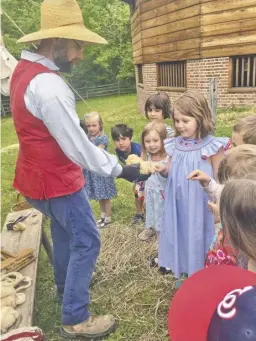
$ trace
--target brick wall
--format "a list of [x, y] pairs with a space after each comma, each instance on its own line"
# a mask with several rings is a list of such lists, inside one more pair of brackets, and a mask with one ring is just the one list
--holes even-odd
[[[247, 106], [251, 106], [256, 105], [256, 92], [240, 92], [232, 93], [228, 91], [229, 83], [229, 57], [223, 57], [219, 58], [212, 58], [197, 60], [187, 60], [187, 89], [191, 89], [199, 91], [204, 94], [207, 99], [209, 96], [208, 90], [210, 78], [217, 78], [218, 84], [218, 89], [217, 93], [218, 97], [217, 102], [218, 107]], [[143, 85], [138, 84], [138, 80], [137, 67], [135, 67], [137, 86], [137, 93], [138, 105], [140, 112], [144, 113], [144, 105], [147, 97], [156, 92], [157, 82], [157, 68], [156, 64], [143, 64]], [[169, 91], [168, 94], [172, 103], [183, 93], [180, 92], [175, 92]]]

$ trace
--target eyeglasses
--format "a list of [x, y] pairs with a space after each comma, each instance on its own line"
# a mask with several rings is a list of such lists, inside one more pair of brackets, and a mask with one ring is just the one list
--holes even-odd
[[82, 50], [84, 48], [85, 44], [86, 43], [76, 40], [72, 40], [75, 44], [77, 49], [80, 50]]

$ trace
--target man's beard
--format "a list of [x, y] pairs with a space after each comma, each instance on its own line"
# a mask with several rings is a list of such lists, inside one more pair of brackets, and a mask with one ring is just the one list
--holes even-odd
[[55, 63], [58, 68], [59, 66], [59, 71], [62, 72], [67, 73], [71, 73], [72, 64], [73, 63], [69, 61], [63, 56], [57, 56], [55, 59]]

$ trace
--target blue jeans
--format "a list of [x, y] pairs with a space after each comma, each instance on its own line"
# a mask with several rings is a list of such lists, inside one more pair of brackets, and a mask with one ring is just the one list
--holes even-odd
[[89, 298], [89, 286], [96, 262], [100, 249], [100, 238], [93, 215], [92, 210], [85, 190], [84, 188], [72, 194], [47, 200], [38, 200], [26, 198], [27, 201], [35, 208], [51, 219], [51, 232], [53, 244], [54, 277], [58, 292], [64, 294], [63, 298], [62, 313], [62, 323], [65, 325], [73, 325], [78, 324], [88, 319], [90, 315], [88, 310]]

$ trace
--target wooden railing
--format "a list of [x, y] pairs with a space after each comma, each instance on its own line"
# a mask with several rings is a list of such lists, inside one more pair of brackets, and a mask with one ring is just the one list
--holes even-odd
[[[108, 84], [95, 87], [85, 87], [77, 88], [75, 89], [80, 96], [85, 99], [86, 99], [94, 97], [103, 97], [113, 95], [127, 94], [132, 93], [136, 93], [136, 88], [135, 84], [133, 85], [132, 85], [119, 82], [116, 83]], [[7, 97], [1, 96], [1, 116], [5, 116], [10, 114], [11, 113], [10, 106], [10, 101], [9, 97]], [[76, 101], [82, 99], [76, 94], [75, 93], [75, 97]]]
[[250, 56], [240, 56], [232, 57], [232, 68], [231, 87], [256, 87], [256, 55], [252, 55]]

